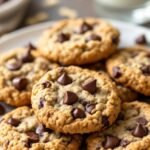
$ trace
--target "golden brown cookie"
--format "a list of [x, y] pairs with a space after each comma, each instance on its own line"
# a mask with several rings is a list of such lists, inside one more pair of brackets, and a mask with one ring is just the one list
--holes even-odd
[[48, 127], [54, 130], [65, 133], [69, 133], [73, 134], [76, 133], [88, 133], [102, 130], [110, 125], [115, 121], [120, 110], [120, 99], [117, 94], [116, 87], [110, 79], [105, 73], [101, 72], [97, 73], [97, 72], [72, 66], [71, 67], [61, 68], [57, 68], [45, 74], [35, 86], [34, 86], [32, 94], [32, 106], [39, 121], [44, 124]]
[[116, 49], [118, 45], [119, 41], [119, 31], [111, 25], [105, 21], [101, 19], [91, 18], [80, 18], [76, 19], [72, 19], [59, 21], [55, 23], [52, 27], [45, 31], [39, 42], [39, 49], [41, 50], [41, 54], [42, 54], [51, 60], [67, 65], [79, 65], [93, 63], [102, 59], [106, 58], [112, 54]]

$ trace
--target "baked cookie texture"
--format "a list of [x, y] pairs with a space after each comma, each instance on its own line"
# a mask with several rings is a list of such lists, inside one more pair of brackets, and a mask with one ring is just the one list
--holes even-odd
[[118, 94], [122, 102], [129, 102], [137, 100], [139, 95], [138, 93], [134, 91], [129, 88], [125, 87], [121, 85], [117, 85], [117, 88]]
[[4, 101], [8, 104], [15, 106], [21, 106], [30, 104], [32, 86], [49, 70], [58, 67], [58, 65], [54, 63], [51, 62], [45, 58], [39, 56], [38, 52], [30, 46], [31, 47], [25, 48], [19, 48], [7, 53], [2, 54], [1, 56], [0, 65], [0, 101]]
[[56, 131], [73, 134], [76, 133], [82, 133], [80, 134], [86, 133], [103, 130], [104, 129], [113, 123], [116, 119], [120, 110], [120, 99], [117, 93], [115, 84], [111, 80], [105, 73], [101, 72], [97, 73], [97, 72], [73, 66], [69, 66], [71, 67], [57, 68], [45, 74], [34, 87], [32, 93], [32, 106], [39, 121], [44, 124], [48, 127]]
[[112, 150], [110, 149], [117, 150], [149, 150], [150, 148], [150, 137], [149, 133], [150, 129], [150, 115], [149, 113], [150, 109], [150, 105], [145, 103], [134, 101], [136, 102], [124, 103], [121, 110], [121, 111], [115, 124], [102, 133], [96, 133], [90, 136], [87, 140], [87, 150], [107, 150], [105, 149]]
[[107, 60], [106, 64], [107, 70], [110, 75], [115, 81], [132, 89], [138, 92], [147, 96], [150, 96], [150, 54], [146, 49], [135, 47], [137, 48], [128, 48], [122, 49], [116, 54]]
[[40, 51], [43, 55], [51, 60], [67, 65], [79, 65], [92, 63], [106, 58], [116, 51], [119, 41], [119, 31], [111, 25], [108, 23], [106, 21], [94, 18], [87, 18], [83, 19], [79, 18], [80, 19], [75, 19], [63, 20], [56, 23], [54, 25], [44, 32], [42, 37], [40, 38], [38, 47]]
[[66, 135], [59, 133], [57, 133], [49, 129], [45, 128], [45, 126], [41, 124], [39, 124], [36, 118], [32, 109], [28, 107], [24, 106], [16, 109], [9, 113], [4, 116], [3, 117], [0, 123], [0, 147], [4, 150], [77, 150], [79, 149], [81, 137], [77, 135]]

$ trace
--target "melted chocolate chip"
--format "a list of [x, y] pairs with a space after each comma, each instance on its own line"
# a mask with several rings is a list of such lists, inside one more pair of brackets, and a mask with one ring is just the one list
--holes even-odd
[[31, 55], [31, 50], [29, 49], [22, 55], [21, 59], [23, 63], [32, 62], [34, 61], [34, 58], [32, 54]]
[[106, 127], [110, 126], [109, 125], [109, 121], [107, 116], [102, 116], [102, 124]]
[[16, 127], [20, 124], [20, 120], [14, 118], [10, 118], [7, 122], [9, 124], [15, 127]]
[[83, 84], [82, 87], [82, 88], [92, 94], [94, 94], [96, 91], [97, 90], [96, 85], [96, 80], [93, 80], [88, 82]]
[[91, 114], [93, 109], [95, 108], [95, 104], [87, 104], [85, 108], [86, 108], [86, 111], [90, 114]]
[[84, 111], [83, 110], [79, 108], [75, 108], [74, 110], [73, 108], [72, 114], [75, 119], [78, 118], [85, 118], [85, 116], [86, 116]]
[[137, 119], [137, 122], [140, 124], [145, 125], [149, 122], [143, 117], [141, 117]]
[[78, 101], [78, 97], [75, 93], [68, 91], [67, 91], [64, 96], [63, 103], [69, 105], [71, 105]]
[[13, 79], [12, 82], [13, 85], [16, 89], [22, 91], [20, 90], [25, 90], [27, 86], [28, 82], [28, 80], [26, 78], [22, 77], [17, 77]]
[[67, 85], [71, 83], [72, 83], [72, 79], [65, 73], [63, 73], [57, 80], [58, 83], [62, 85]]
[[4, 115], [5, 113], [5, 109], [1, 104], [0, 106], [0, 115]]
[[44, 107], [45, 99], [44, 98], [40, 98], [39, 104], [38, 108], [39, 106], [39, 110], [40, 109]]
[[143, 34], [138, 37], [137, 38], [135, 41], [137, 44], [147, 44], [147, 40], [144, 34]]
[[91, 34], [90, 36], [86, 38], [86, 42], [93, 41], [101, 41], [101, 37], [95, 34]]
[[36, 134], [40, 135], [41, 136], [45, 130], [45, 128], [41, 123], [36, 129]]
[[106, 138], [103, 144], [104, 148], [108, 149], [106, 148], [112, 148], [112, 149], [118, 146], [119, 146], [120, 142], [120, 141], [117, 137], [108, 135], [107, 137], [106, 135]]
[[31, 43], [30, 42], [27, 46], [27, 48], [31, 51], [32, 50], [36, 50], [37, 49], [36, 46], [35, 46]]
[[58, 36], [56, 41], [62, 43], [67, 41], [70, 40], [70, 35], [68, 34], [62, 33], [61, 32]]
[[14, 71], [19, 70], [22, 66], [22, 65], [21, 61], [16, 59], [13, 63], [7, 63], [6, 66], [8, 70]]
[[121, 140], [120, 145], [120, 146], [125, 147], [130, 143], [129, 141], [125, 140]]
[[140, 68], [143, 74], [146, 75], [150, 75], [150, 65], [142, 65], [142, 67]]
[[51, 87], [51, 83], [48, 81], [46, 81], [42, 83], [44, 90], [46, 88], [50, 88]]
[[141, 137], [141, 138], [147, 135], [148, 133], [148, 129], [144, 126], [141, 124], [137, 124], [137, 125], [133, 131], [132, 130], [132, 135], [136, 137]]
[[121, 67], [116, 66], [112, 68], [112, 76], [115, 78], [119, 78], [122, 74], [120, 68]]
[[35, 143], [39, 141], [39, 135], [34, 132], [30, 131], [28, 132], [26, 132], [26, 134], [28, 137], [29, 144], [30, 143]]
[[92, 26], [86, 22], [83, 22], [79, 29], [75, 31], [75, 33], [82, 34], [87, 32], [88, 31], [93, 29], [93, 26]]

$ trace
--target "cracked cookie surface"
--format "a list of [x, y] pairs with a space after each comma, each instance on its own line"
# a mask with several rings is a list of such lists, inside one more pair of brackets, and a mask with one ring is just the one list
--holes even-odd
[[138, 92], [147, 96], [150, 96], [150, 52], [147, 51], [145, 47], [145, 51], [143, 48], [134, 47], [136, 48], [129, 48], [121, 49], [118, 53], [113, 55], [110, 59], [108, 59], [106, 64], [108, 72], [113, 79], [117, 82], [131, 88], [132, 89]]
[[111, 80], [105, 73], [101, 72], [97, 73], [97, 72], [85, 69], [82, 69], [78, 67], [70, 66], [71, 67], [57, 68], [48, 72], [45, 76], [41, 78], [39, 82], [34, 86], [32, 94], [32, 106], [39, 121], [44, 124], [48, 127], [54, 130], [65, 133], [87, 133], [102, 130], [112, 124], [115, 120], [120, 110], [120, 100], [118, 96], [116, 91], [116, 87]]
[[84, 64], [93, 63], [102, 59], [106, 58], [112, 54], [116, 49], [118, 45], [119, 41], [119, 34], [118, 30], [108, 23], [106, 21], [94, 18], [87, 18], [83, 19], [77, 19], [63, 20], [56, 23], [49, 29], [45, 31], [39, 42], [39, 50], [41, 50], [41, 54], [42, 54], [47, 57], [51, 60], [67, 65], [80, 65]]
[[110, 149], [117, 150], [149, 150], [150, 146], [150, 137], [149, 133], [150, 129], [150, 113], [149, 115], [150, 108], [149, 104], [144, 103], [135, 101], [135, 102], [128, 103], [124, 103], [122, 107], [121, 113], [120, 113], [116, 122], [116, 123], [102, 133], [96, 133], [90, 136], [87, 141], [87, 150], [112, 150]]
[[5, 53], [1, 55], [0, 66], [0, 101], [3, 101], [10, 105], [17, 106], [27, 105], [30, 104], [30, 100], [32, 87], [39, 79], [44, 74], [49, 70], [57, 67], [58, 65], [54, 63], [52, 63], [46, 59], [40, 56], [39, 55], [34, 48], [34, 47], [29, 46], [31, 47], [25, 48], [19, 48], [7, 53]]
[[70, 136], [72, 135], [66, 135], [59, 133], [57, 133], [49, 129], [45, 128], [45, 126], [41, 124], [39, 124], [36, 118], [32, 109], [28, 107], [24, 106], [16, 109], [9, 113], [4, 116], [3, 117], [0, 123], [0, 147], [4, 150], [78, 150], [80, 145], [80, 136], [76, 135]]

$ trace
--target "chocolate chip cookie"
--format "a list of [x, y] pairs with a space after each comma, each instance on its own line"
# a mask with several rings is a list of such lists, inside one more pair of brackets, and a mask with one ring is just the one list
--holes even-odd
[[117, 85], [117, 90], [120, 98], [122, 102], [128, 102], [133, 101], [138, 99], [138, 93], [134, 91], [129, 88], [125, 87], [121, 85]]
[[85, 69], [82, 69], [78, 67], [70, 66], [71, 67], [62, 68], [60, 67], [48, 72], [45, 76], [41, 78], [39, 82], [34, 86], [32, 94], [32, 106], [39, 121], [44, 124], [48, 127], [54, 130], [65, 133], [87, 133], [101, 130], [107, 127], [113, 123], [117, 117], [120, 110], [120, 100], [117, 94], [116, 87], [110, 79], [105, 73], [101, 72], [97, 73], [97, 72]]
[[9, 113], [4, 116], [3, 117], [0, 123], [0, 147], [4, 150], [32, 150], [78, 150], [80, 145], [80, 137], [77, 135], [72, 135], [74, 136], [69, 135], [65, 135], [63, 134], [57, 133], [47, 128], [43, 125], [38, 123], [38, 122], [31, 108], [25, 106], [16, 109]]
[[128, 48], [122, 49], [116, 54], [109, 59], [108, 60], [106, 64], [107, 68], [108, 71], [112, 78], [118, 82], [138, 92], [147, 96], [150, 96], [150, 52], [147, 51], [145, 47], [145, 49], [136, 47], [137, 48]]
[[150, 146], [150, 133], [149, 135], [150, 129], [150, 112], [149, 114], [150, 109], [150, 105], [148, 104], [135, 101], [135, 102], [128, 103], [124, 103], [121, 111], [115, 124], [111, 127], [102, 133], [97, 133], [90, 136], [87, 141], [87, 150], [104, 150], [108, 149], [119, 150], [149, 150]]
[[30, 45], [29, 47], [25, 48], [19, 48], [5, 54], [1, 54], [0, 67], [0, 101], [3, 101], [10, 105], [17, 106], [27, 105], [30, 104], [31, 91], [32, 89], [33, 84], [35, 84], [39, 78], [49, 70], [54, 68], [58, 66], [57, 64], [49, 62], [46, 58], [40, 57], [38, 53], [36, 51], [33, 46]]
[[119, 34], [118, 30], [108, 23], [106, 21], [94, 18], [87, 18], [83, 19], [75, 19], [63, 20], [56, 23], [49, 29], [45, 31], [39, 42], [39, 50], [40, 48], [42, 54], [47, 57], [51, 60], [67, 65], [78, 65], [92, 63], [102, 59], [106, 58], [112, 54], [116, 49], [117, 46], [119, 42]]

